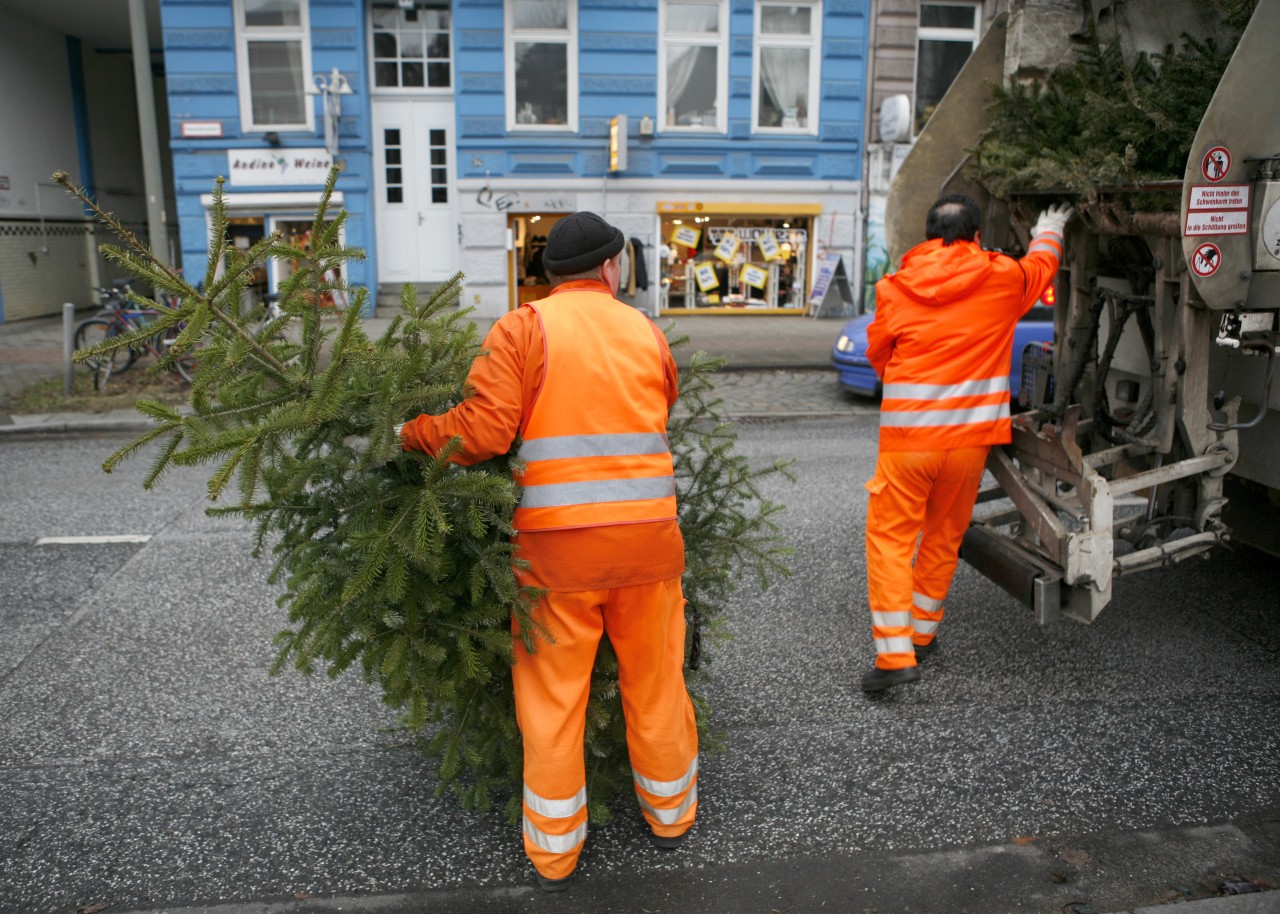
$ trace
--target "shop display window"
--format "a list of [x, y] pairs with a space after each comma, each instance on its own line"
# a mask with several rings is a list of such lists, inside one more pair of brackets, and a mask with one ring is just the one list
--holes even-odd
[[683, 214], [661, 217], [661, 243], [658, 252], [661, 279], [659, 308], [663, 312], [683, 312], [696, 309], [715, 309], [716, 313], [743, 311], [803, 311], [806, 307], [806, 279], [812, 222], [811, 216], [705, 215]]

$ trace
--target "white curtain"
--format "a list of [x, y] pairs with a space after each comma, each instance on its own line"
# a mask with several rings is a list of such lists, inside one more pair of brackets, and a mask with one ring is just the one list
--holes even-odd
[[809, 83], [809, 49], [762, 48], [760, 54], [762, 85], [780, 114], [791, 108], [804, 108], [806, 114], [809, 107], [808, 93]]
[[695, 46], [667, 46], [667, 107], [674, 110], [679, 99], [683, 96], [697, 62], [699, 48]]

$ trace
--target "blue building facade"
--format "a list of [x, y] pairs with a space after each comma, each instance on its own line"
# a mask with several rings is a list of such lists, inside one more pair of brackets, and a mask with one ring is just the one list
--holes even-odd
[[[339, 200], [348, 215], [346, 243], [365, 249], [368, 259], [350, 266], [350, 281], [373, 288], [439, 282], [460, 269], [466, 274], [464, 303], [491, 317], [547, 291], [539, 248], [556, 219], [583, 208], [599, 212], [628, 234], [629, 300], [649, 313], [804, 313], [821, 270], [839, 256], [855, 272], [864, 127], [868, 0], [336, 0], [161, 0], [171, 140], [184, 267], [198, 279], [207, 267], [208, 207], [214, 179], [224, 176], [233, 240], [242, 246], [275, 229], [297, 238], [304, 234], [329, 162], [340, 160]], [[289, 264], [270, 264], [261, 278], [264, 292], [276, 286]]]

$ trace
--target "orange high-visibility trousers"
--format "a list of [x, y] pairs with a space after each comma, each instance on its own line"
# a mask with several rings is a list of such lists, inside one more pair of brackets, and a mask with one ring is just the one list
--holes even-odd
[[989, 449], [985, 446], [935, 451], [888, 451], [879, 454], [876, 473], [865, 486], [870, 493], [866, 529], [867, 581], [877, 668], [893, 670], [917, 665], [913, 645], [931, 643], [944, 613], [944, 603], [958, 560], [960, 545], [971, 518]]
[[584, 737], [591, 673], [602, 632], [608, 635], [619, 663], [618, 676], [636, 792], [644, 816], [654, 833], [668, 838], [683, 834], [693, 823], [697, 808], [697, 731], [694, 711], [683, 677], [685, 641], [684, 599], [678, 577], [666, 581], [594, 591], [547, 592], [533, 616], [550, 630], [554, 643], [539, 640], [532, 655], [516, 637], [513, 676], [518, 723], [522, 734], [524, 762], [523, 826], [525, 851], [539, 873], [550, 879], [564, 878], [574, 871], [586, 837], [587, 823]]

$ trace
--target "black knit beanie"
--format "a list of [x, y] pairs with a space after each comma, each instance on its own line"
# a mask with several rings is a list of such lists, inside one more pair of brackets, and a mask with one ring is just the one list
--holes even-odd
[[554, 225], [549, 233], [542, 257], [542, 263], [546, 270], [559, 276], [572, 275], [590, 270], [617, 254], [625, 244], [623, 233], [596, 214], [588, 211], [581, 211], [561, 219]]

